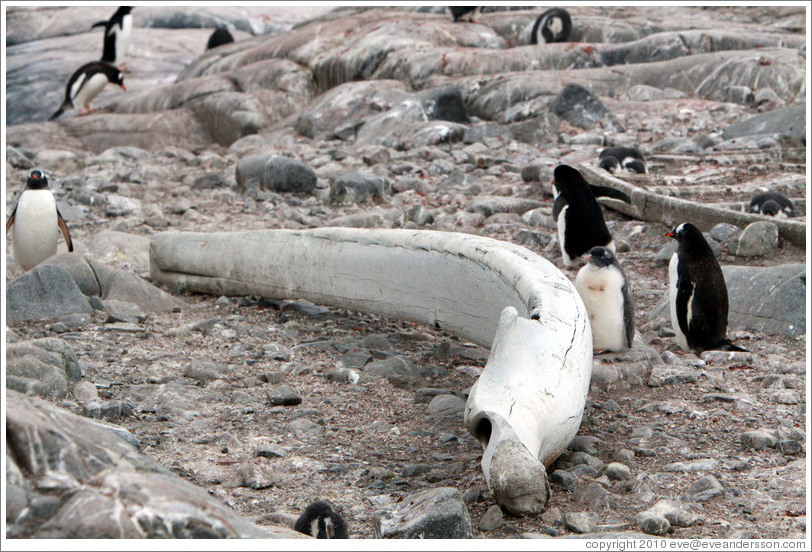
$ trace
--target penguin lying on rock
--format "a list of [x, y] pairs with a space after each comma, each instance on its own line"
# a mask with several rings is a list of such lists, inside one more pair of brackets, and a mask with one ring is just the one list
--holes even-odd
[[64, 101], [60, 107], [48, 120], [53, 120], [60, 116], [65, 109], [73, 107], [78, 110], [80, 114], [87, 114], [94, 110], [90, 106], [91, 102], [103, 89], [109, 83], [117, 85], [126, 90], [123, 80], [123, 74], [119, 69], [105, 62], [90, 62], [79, 68], [70, 78], [66, 86]]
[[678, 345], [686, 352], [693, 352], [698, 355], [703, 351], [710, 350], [747, 351], [735, 345], [725, 337], [727, 328], [729, 307], [727, 287], [722, 270], [703, 234], [697, 227], [690, 223], [682, 223], [665, 235], [677, 240], [678, 246], [670, 261], [669, 268], [669, 304], [672, 325]]
[[26, 272], [46, 259], [56, 254], [58, 234], [61, 230], [69, 251], [73, 251], [72, 241], [67, 226], [56, 205], [53, 193], [49, 188], [47, 176], [41, 171], [35, 168], [29, 175], [25, 189], [20, 196], [6, 224], [6, 233], [13, 229], [12, 240], [15, 261]]
[[593, 247], [586, 256], [587, 263], [579, 271], [575, 280], [575, 286], [589, 314], [593, 338], [593, 350], [600, 352], [607, 350], [617, 352], [631, 348], [634, 335], [634, 304], [630, 287], [624, 271], [613, 252], [608, 247]]
[[790, 218], [795, 216], [794, 207], [794, 203], [788, 198], [774, 191], [765, 191], [756, 195], [752, 198], [747, 212], [772, 216], [779, 218]]
[[579, 258], [593, 247], [600, 246], [615, 250], [614, 243], [607, 227], [600, 207], [595, 197], [609, 197], [632, 203], [627, 194], [610, 187], [590, 185], [577, 170], [567, 165], [559, 165], [554, 170], [554, 187], [557, 194], [553, 206], [553, 217], [557, 224], [560, 245], [564, 266], [571, 268], [579, 264]]
[[309, 505], [297, 520], [294, 525], [294, 530], [311, 536], [320, 539], [349, 539], [347, 526], [343, 518], [337, 513], [325, 502], [317, 501]]
[[612, 173], [622, 170], [632, 173], [645, 174], [647, 171], [643, 154], [638, 148], [632, 147], [627, 147], [617, 146], [603, 149], [599, 154], [599, 162], [598, 166]]
[[122, 6], [117, 9], [113, 16], [108, 20], [94, 23], [90, 28], [101, 27], [105, 28], [104, 34], [103, 51], [101, 61], [115, 65], [119, 63], [118, 68], [123, 71], [124, 65], [120, 62], [126, 54], [131, 41], [133, 24], [132, 23], [132, 7]]

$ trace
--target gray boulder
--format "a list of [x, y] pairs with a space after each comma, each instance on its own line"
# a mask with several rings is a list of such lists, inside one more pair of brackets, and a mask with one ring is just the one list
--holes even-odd
[[377, 538], [434, 539], [451, 539], [472, 538], [472, 524], [469, 513], [461, 494], [455, 488], [442, 487], [407, 495], [394, 511], [380, 511], [374, 515], [374, 527]]
[[374, 380], [384, 378], [397, 387], [410, 388], [414, 388], [425, 387], [426, 383], [420, 372], [420, 369], [407, 359], [401, 356], [396, 356], [388, 359], [370, 363], [365, 366], [362, 381]]
[[246, 191], [252, 189], [260, 189], [278, 192], [311, 193], [316, 188], [317, 178], [315, 171], [307, 165], [297, 160], [264, 153], [259, 153], [246, 156], [237, 163], [236, 174], [237, 188], [241, 191]]
[[727, 140], [755, 135], [772, 134], [777, 134], [798, 140], [806, 144], [806, 113], [804, 103], [798, 105], [776, 109], [767, 113], [763, 113], [730, 125], [723, 129], [722, 136]]
[[68, 271], [61, 267], [50, 265], [39, 265], [8, 283], [6, 294], [6, 316], [9, 323], [53, 318], [76, 313], [91, 313], [92, 307]]
[[[12, 499], [6, 514], [8, 523], [15, 526], [15, 533], [22, 538], [281, 538], [300, 538], [301, 534], [283, 527], [259, 527], [245, 520], [201, 489], [182, 479], [139, 452], [112, 427], [80, 417], [42, 401], [10, 390], [7, 394], [7, 412], [6, 433], [9, 445], [7, 453], [8, 495]], [[47, 501], [48, 508], [36, 508]]]
[[329, 200], [333, 203], [362, 203], [366, 201], [370, 198], [380, 198], [391, 193], [391, 184], [388, 178], [378, 176], [368, 173], [341, 173], [331, 178], [330, 185]]
[[734, 239], [730, 243], [727, 250], [733, 255], [740, 257], [750, 257], [763, 256], [772, 251], [778, 246], [779, 229], [774, 223], [767, 221], [758, 221], [750, 224]]
[[589, 130], [596, 127], [607, 128], [617, 131], [622, 130], [620, 124], [617, 120], [596, 95], [591, 92], [586, 88], [578, 84], [571, 83], [566, 85], [549, 107], [552, 113], [578, 127]]
[[47, 338], [8, 344], [6, 351], [6, 384], [8, 388], [30, 395], [36, 395], [55, 400], [64, 398], [68, 395], [70, 383], [81, 380], [81, 368], [71, 347], [61, 339], [53, 338]]

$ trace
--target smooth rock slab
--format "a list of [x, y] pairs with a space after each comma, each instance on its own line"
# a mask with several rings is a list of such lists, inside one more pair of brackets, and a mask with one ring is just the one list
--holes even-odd
[[554, 114], [581, 128], [589, 130], [597, 126], [610, 128], [614, 130], [621, 130], [620, 124], [597, 96], [584, 87], [578, 84], [571, 83], [566, 85], [552, 103], [550, 109]]
[[568, 529], [577, 533], [590, 533], [594, 531], [597, 526], [598, 517], [596, 514], [589, 512], [565, 512], [563, 515], [564, 526]]
[[5, 355], [6, 363], [5, 368], [7, 388], [31, 395], [37, 395], [54, 400], [67, 397], [70, 382], [78, 382], [81, 378], [81, 368], [73, 350], [65, 341], [55, 338], [46, 338], [30, 341], [7, 344]]
[[455, 488], [441, 487], [408, 495], [394, 510], [376, 512], [373, 522], [376, 538], [456, 539], [464, 538], [472, 538], [472, 523], [468, 511], [461, 494]]
[[93, 308], [66, 269], [60, 267], [48, 265], [37, 266], [10, 282], [6, 290], [6, 315], [8, 323], [54, 318], [75, 313], [90, 313]]

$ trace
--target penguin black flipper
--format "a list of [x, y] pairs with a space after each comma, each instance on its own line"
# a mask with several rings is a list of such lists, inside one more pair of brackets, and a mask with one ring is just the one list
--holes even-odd
[[68, 252], [73, 252], [73, 247], [71, 237], [66, 223], [64, 219], [58, 209], [57, 211], [58, 226], [64, 238], [68, 248]]
[[589, 185], [594, 197], [607, 197], [621, 200], [630, 204], [632, 203], [631, 198], [625, 193], [619, 190], [607, 186]]
[[624, 300], [624, 306], [623, 317], [625, 334], [627, 346], [631, 349], [633, 341], [635, 329], [634, 322], [634, 313], [635, 309], [633, 300], [628, 285], [624, 282], [621, 290]]
[[6, 234], [8, 234], [14, 223], [16, 211], [16, 205], [12, 211], [12, 212], [7, 221], [6, 228]]
[[568, 204], [566, 199], [563, 194], [559, 194], [554, 201], [553, 207], [552, 214], [554, 221], [557, 221], [562, 211]]
[[63, 102], [63, 103], [60, 107], [54, 114], [50, 116], [48, 120], [53, 120], [59, 117], [65, 110], [67, 108], [71, 105], [69, 101], [65, 101], [67, 102]]
[[92, 28], [101, 27], [106, 27], [108, 22], [107, 20], [103, 20], [97, 22], [92, 25], [91, 26], [91, 30]]

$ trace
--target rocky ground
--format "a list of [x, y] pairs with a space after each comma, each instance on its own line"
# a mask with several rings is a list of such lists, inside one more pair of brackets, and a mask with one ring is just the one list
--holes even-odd
[[[184, 71], [195, 87], [220, 69], [239, 81], [244, 63], [274, 63], [272, 90], [244, 83], [202, 108], [182, 83], [107, 99], [110, 111], [48, 123], [22, 124], [8, 127], [6, 206], [11, 208], [32, 166], [46, 169], [78, 252], [114, 268], [148, 278], [148, 237], [159, 232], [323, 227], [418, 228], [477, 234], [524, 245], [575, 277], [560, 261], [549, 186], [555, 164], [593, 164], [602, 145], [639, 144], [648, 155], [650, 175], [626, 178], [650, 190], [699, 202], [746, 202], [761, 185], [794, 197], [805, 215], [806, 165], [802, 146], [786, 125], [731, 138], [724, 130], [751, 116], [804, 103], [805, 90], [790, 77], [805, 64], [803, 10], [792, 8], [647, 8], [634, 15], [624, 8], [572, 9], [583, 44], [551, 45], [535, 64], [564, 63], [572, 50], [591, 47], [605, 56], [558, 67], [515, 67], [504, 73], [487, 68], [490, 51], [510, 60], [532, 56], [523, 34], [540, 10], [482, 14], [482, 24], [451, 25], [446, 15], [385, 10], [360, 13], [370, 41], [374, 18], [390, 36], [401, 30], [408, 48], [386, 50], [371, 73], [351, 65], [381, 51], [349, 41], [311, 52], [308, 24], [255, 37], [228, 47], [228, 54], [192, 59]], [[126, 428], [139, 442], [142, 452], [260, 526], [284, 525], [314, 499], [328, 499], [347, 520], [352, 538], [375, 537], [375, 512], [393, 510], [411, 493], [446, 486], [460, 491], [478, 538], [558, 537], [663, 534], [669, 537], [806, 538], [806, 334], [801, 331], [778, 331], [732, 319], [730, 337], [752, 353], [688, 356], [677, 350], [669, 322], [653, 315], [667, 281], [666, 231], [681, 221], [642, 221], [604, 209], [634, 291], [639, 342], [629, 353], [596, 355], [583, 425], [571, 448], [548, 469], [553, 493], [544, 515], [518, 518], [500, 512], [487, 488], [479, 463], [482, 447], [462, 426], [463, 403], [489, 352], [433, 328], [310, 304], [294, 297], [287, 301], [178, 294], [180, 302], [151, 307], [100, 297], [91, 313], [11, 323], [6, 338], [8, 344], [55, 336], [70, 345], [81, 368], [81, 381], [70, 381], [64, 393], [39, 392], [64, 409]], [[727, 29], [735, 38], [707, 34], [697, 41], [705, 51], [682, 53], [673, 60], [608, 67], [608, 48], [634, 42], [627, 57], [653, 51], [639, 41], [654, 34], [701, 29]], [[732, 56], [729, 50], [756, 57], [756, 66], [785, 73], [762, 75], [761, 84], [744, 85], [750, 62], [727, 58], [702, 81], [690, 73], [655, 85], [632, 71], [689, 56]], [[734, 255], [740, 236], [719, 237], [720, 264], [758, 268], [806, 263], [806, 248], [783, 239], [753, 256]], [[239, 175], [249, 155], [291, 157], [316, 177], [312, 189], [288, 188], [259, 174]], [[548, 113], [563, 84], [580, 81], [591, 86], [606, 108], [598, 123]], [[414, 119], [402, 100], [427, 103], [422, 91], [453, 84], [470, 120]], [[127, 78], [156, 79], [144, 64], [150, 50], [136, 40]], [[351, 27], [346, 11], [316, 21], [320, 32]], [[160, 118], [185, 126], [168, 138], [144, 130]], [[36, 536], [37, 521], [8, 521], [12, 536]], [[227, 100], [237, 102], [246, 118], [216, 119]], [[7, 240], [6, 285], [21, 274], [11, 255]], [[539, 71], [555, 81], [550, 92], [534, 90]], [[774, 41], [766, 50], [746, 42], [755, 36]], [[425, 38], [446, 26], [455, 39]], [[282, 114], [268, 114], [255, 103], [278, 106]], [[8, 49], [42, 47], [46, 39]], [[48, 112], [52, 106], [26, 106], [24, 110]], [[617, 22], [614, 35], [606, 31], [605, 20]], [[709, 81], [727, 81], [720, 93]]]

